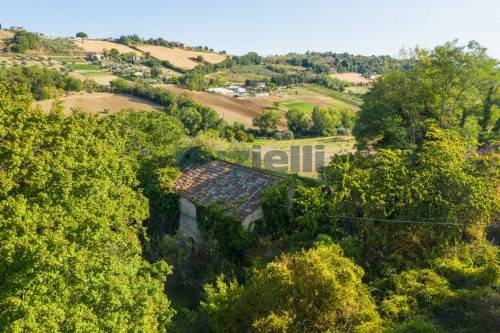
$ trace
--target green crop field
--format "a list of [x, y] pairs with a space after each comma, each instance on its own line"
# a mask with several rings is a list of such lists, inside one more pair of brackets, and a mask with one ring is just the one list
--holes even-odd
[[81, 58], [77, 58], [61, 57], [52, 57], [52, 60], [60, 62], [64, 62], [71, 63], [73, 62], [78, 63], [83, 63], [87, 62], [85, 60]]
[[315, 84], [306, 84], [305, 87], [309, 90], [317, 93], [345, 103], [354, 106], [359, 107], [362, 103], [362, 99], [354, 95], [329, 89]]
[[[321, 137], [303, 138], [279, 141], [271, 138], [258, 138], [249, 146], [261, 146], [261, 150], [262, 158], [268, 152], [277, 150], [284, 151], [290, 157], [291, 146], [299, 146], [302, 151], [304, 146], [309, 146], [313, 148], [313, 153], [316, 149], [324, 151], [325, 157], [324, 162], [328, 163], [333, 155], [350, 153], [354, 151], [354, 145], [355, 141], [353, 137], [349, 136], [344, 137], [340, 136], [334, 136], [332, 137]], [[308, 162], [314, 165], [315, 161], [315, 152], [313, 156], [307, 157], [302, 155], [300, 163], [301, 163], [301, 171], [298, 171], [300, 175], [316, 178], [317, 174], [315, 171], [311, 172], [304, 172], [303, 167], [303, 163]]]
[[99, 70], [99, 68], [93, 65], [85, 64], [71, 64], [73, 65], [68, 65], [68, 67], [74, 70]]
[[304, 103], [295, 101], [293, 100], [289, 100], [291, 101], [286, 101], [282, 103], [282, 105], [290, 109], [291, 108], [306, 112], [307, 113], [312, 113], [313, 109], [314, 109], [314, 105]]
[[81, 72], [78, 74], [80, 74], [87, 77], [95, 76], [99, 76], [112, 75], [111, 73], [104, 71], [89, 71], [85, 72]]

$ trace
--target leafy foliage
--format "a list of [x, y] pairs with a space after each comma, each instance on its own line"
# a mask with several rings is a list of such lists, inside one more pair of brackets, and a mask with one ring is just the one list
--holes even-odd
[[40, 37], [36, 34], [26, 31], [16, 31], [10, 45], [11, 51], [18, 53], [26, 53], [27, 50], [34, 50], [38, 48], [40, 41]]
[[331, 243], [326, 239], [315, 248], [292, 255], [284, 255], [261, 270], [255, 270], [253, 275], [245, 286], [241, 286], [235, 281], [226, 284], [222, 279], [218, 279], [216, 286], [206, 285], [205, 290], [207, 295], [202, 307], [209, 316], [209, 326], [216, 332], [266, 331], [293, 332], [321, 332], [334, 329], [335, 330], [363, 332], [377, 331], [381, 322], [368, 292], [361, 282], [363, 270], [344, 256], [340, 247]]
[[[323, 224], [332, 224], [341, 229], [343, 234], [354, 236], [350, 240], [360, 244], [363, 252], [355, 254], [368, 270], [369, 275], [383, 276], [419, 263], [427, 257], [435, 255], [449, 243], [459, 243], [482, 237], [485, 227], [474, 225], [480, 223], [486, 224], [498, 220], [500, 201], [498, 197], [498, 156], [484, 156], [470, 153], [455, 132], [438, 132], [429, 133], [429, 140], [424, 144], [422, 152], [379, 150], [375, 156], [352, 155], [336, 156], [320, 175], [332, 193], [313, 188], [298, 189], [302, 199], [298, 202], [307, 212], [301, 219], [313, 223], [311, 229]], [[327, 214], [391, 220], [432, 221], [465, 225], [449, 226], [434, 226], [397, 223], [357, 222], [341, 218], [325, 218], [312, 212], [318, 212]]]
[[26, 86], [36, 100], [42, 100], [57, 97], [68, 91], [81, 91], [83, 87], [81, 81], [74, 77], [49, 69], [36, 66], [32, 66], [28, 67], [20, 67], [16, 68], [0, 69], [0, 82], [6, 82], [11, 83], [16, 82], [22, 85]]
[[[413, 68], [406, 71], [397, 71], [391, 72], [378, 79], [366, 97], [360, 115], [353, 132], [360, 148], [380, 147], [406, 149], [415, 149], [422, 146], [427, 132], [433, 128], [454, 129], [466, 129], [473, 117], [483, 118], [485, 108], [492, 108], [491, 100], [498, 97], [498, 81], [494, 75], [497, 61], [488, 57], [485, 49], [473, 41], [466, 46], [457, 46], [456, 41], [437, 47], [433, 51], [422, 50], [417, 48], [410, 53], [414, 64]], [[477, 139], [478, 133], [473, 134], [471, 139]], [[471, 131], [464, 131], [466, 137]]]
[[266, 134], [273, 131], [277, 129], [277, 125], [279, 121], [283, 118], [281, 117], [280, 113], [274, 110], [265, 109], [260, 113], [259, 117], [252, 120], [253, 126], [257, 127], [262, 133]]
[[16, 332], [32, 331], [49, 332], [62, 330], [75, 331], [138, 331], [165, 332], [174, 312], [163, 292], [163, 284], [170, 269], [163, 261], [151, 265], [142, 259], [139, 238], [144, 233], [140, 224], [147, 216], [147, 200], [138, 192], [132, 189], [138, 184], [128, 158], [123, 158], [124, 142], [115, 130], [101, 128], [96, 118], [77, 111], [70, 117], [64, 117], [59, 104], [47, 115], [40, 109], [31, 109], [32, 98], [20, 87], [0, 84], [0, 163], [2, 170], [0, 177], [0, 273], [0, 326], [7, 331]]

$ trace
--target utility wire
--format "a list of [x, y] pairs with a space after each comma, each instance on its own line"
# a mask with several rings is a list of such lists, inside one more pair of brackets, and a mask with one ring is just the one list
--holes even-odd
[[398, 220], [378, 219], [362, 217], [347, 216], [341, 215], [330, 215], [319, 212], [308, 210], [301, 209], [279, 204], [275, 204], [273, 205], [304, 212], [311, 212], [331, 218], [345, 218], [369, 221], [389, 222], [396, 223], [419, 224], [443, 225], [460, 226], [500, 226], [500, 223], [489, 224], [485, 223], [456, 223], [446, 222], [424, 221], [412, 221]]

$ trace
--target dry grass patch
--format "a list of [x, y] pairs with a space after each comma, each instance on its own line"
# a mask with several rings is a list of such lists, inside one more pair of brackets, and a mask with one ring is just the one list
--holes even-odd
[[0, 41], [2, 41], [4, 40], [13, 38], [14, 34], [12, 32], [3, 30], [0, 30]]
[[100, 40], [86, 40], [82, 43], [83, 42], [74, 39], [74, 43], [88, 52], [102, 53], [104, 49], [110, 50], [113, 48], [117, 49], [121, 53], [125, 53], [132, 52], [141, 53], [125, 45], [108, 41]]
[[[160, 105], [138, 97], [122, 94], [100, 93], [80, 93], [80, 94], [69, 96], [70, 97], [61, 98], [65, 103], [65, 114], [70, 115], [71, 113], [71, 109], [80, 107], [85, 111], [92, 114], [104, 114], [104, 109], [107, 108], [110, 114], [117, 112], [125, 108], [129, 108], [137, 110], [163, 110], [164, 108]], [[34, 105], [41, 105], [42, 109], [48, 112], [50, 109], [54, 100], [44, 100], [46, 101], [35, 102]]]
[[341, 74], [330, 74], [331, 77], [339, 79], [345, 81], [355, 83], [368, 83], [373, 81], [371, 80], [366, 78], [361, 75], [362, 74], [356, 73], [343, 73]]
[[152, 56], [157, 58], [161, 60], [167, 60], [176, 66], [186, 69], [193, 69], [198, 63], [189, 59], [190, 58], [195, 58], [199, 56], [203, 57], [205, 61], [212, 63], [219, 63], [226, 59], [226, 55], [210, 52], [206, 52], [188, 51], [178, 48], [170, 48], [159, 46], [146, 45], [142, 45], [137, 47], [144, 52], [150, 52]]

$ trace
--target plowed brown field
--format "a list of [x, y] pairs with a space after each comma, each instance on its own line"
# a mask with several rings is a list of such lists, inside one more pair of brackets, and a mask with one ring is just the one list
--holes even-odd
[[[256, 118], [262, 111], [265, 107], [260, 99], [247, 97], [238, 99], [230, 96], [225, 96], [211, 93], [195, 91], [191, 91], [173, 86], [174, 85], [162, 86], [162, 87], [172, 91], [177, 94], [187, 93], [192, 99], [201, 104], [212, 108], [222, 117], [231, 124], [235, 121], [239, 121], [247, 126], [252, 126], [252, 119]], [[278, 130], [287, 130], [286, 120], [284, 120], [285, 112], [279, 112], [282, 114], [283, 118], [278, 125]]]

